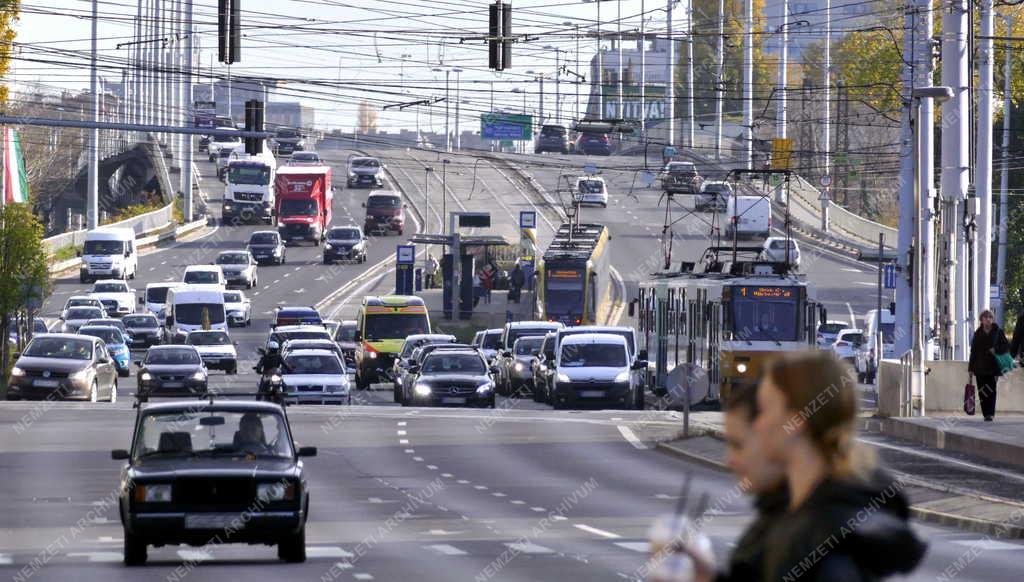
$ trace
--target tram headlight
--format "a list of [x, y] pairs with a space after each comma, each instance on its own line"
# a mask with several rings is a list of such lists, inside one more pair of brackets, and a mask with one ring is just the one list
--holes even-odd
[[746, 373], [748, 369], [747, 364], [743, 363], [739, 363], [737, 364], [736, 365], [736, 371], [740, 374], [744, 374]]

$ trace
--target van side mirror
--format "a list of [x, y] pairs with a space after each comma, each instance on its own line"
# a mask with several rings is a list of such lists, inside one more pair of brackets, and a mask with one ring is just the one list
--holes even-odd
[[357, 330], [354, 334], [353, 340], [356, 342], [361, 342], [362, 340], [362, 336], [361, 331]]
[[168, 327], [173, 326], [175, 322], [174, 321], [174, 317], [171, 315], [167, 315], [165, 321], [165, 325]]
[[129, 454], [127, 450], [123, 449], [115, 449], [111, 451], [111, 460], [125, 460], [129, 459]]
[[76, 257], [81, 257], [82, 255], [82, 251], [76, 250]]
[[14, 360], [18, 359], [21, 355], [21, 353], [20, 351], [16, 351], [12, 353], [12, 359]]
[[138, 296], [138, 303], [141, 305], [145, 303], [144, 298], [140, 296], [139, 298]]
[[305, 447], [299, 447], [297, 453], [297, 457], [313, 457], [317, 456], [318, 451], [317, 447], [313, 446], [307, 446]]
[[642, 349], [640, 350], [639, 350], [637, 358], [641, 360], [647, 360], [649, 359], [648, 355], [648, 351], [646, 349]]
[[628, 305], [628, 316], [631, 317], [635, 317], [635, 309], [637, 301], [637, 300], [633, 299], [635, 300], [630, 301]]

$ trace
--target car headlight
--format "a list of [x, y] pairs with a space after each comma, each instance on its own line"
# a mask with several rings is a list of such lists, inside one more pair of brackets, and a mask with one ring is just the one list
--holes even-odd
[[562, 373], [558, 373], [556, 377], [557, 382], [566, 383], [572, 382], [571, 381], [571, 379], [566, 374]]
[[277, 225], [278, 228], [282, 228], [285, 227], [285, 224], [282, 222], [278, 222]]
[[135, 501], [140, 502], [151, 503], [170, 502], [172, 497], [172, 486], [169, 484], [152, 484], [148, 485], [137, 485], [135, 491]]
[[139, 379], [144, 382], [148, 382], [152, 379], [152, 375], [148, 372], [143, 372], [139, 375]]
[[11, 369], [11, 376], [14, 377], [18, 377], [25, 376], [25, 374], [24, 370], [20, 369], [20, 368], [16, 366]]
[[275, 383], [281, 383], [283, 380], [282, 376], [278, 374], [272, 374], [270, 378], [270, 382]]
[[493, 388], [493, 383], [489, 381], [477, 387], [476, 391], [478, 395], [485, 395], [489, 393]]
[[414, 387], [414, 391], [415, 395], [423, 397], [430, 395], [432, 391], [430, 386], [423, 384], [416, 384]]
[[265, 502], [270, 501], [280, 501], [293, 500], [295, 496], [295, 488], [294, 484], [288, 483], [265, 483], [257, 485], [257, 495], [258, 499]]
[[373, 351], [367, 353], [368, 357], [372, 359], [376, 359], [378, 356], [379, 355], [375, 352], [371, 352]]
[[514, 366], [515, 371], [519, 372], [523, 371], [525, 367], [523, 363], [521, 362], [516, 362]]
[[85, 368], [69, 375], [69, 379], [74, 381], [78, 381], [87, 380], [89, 373], [89, 368]]
[[331, 249], [333, 248], [333, 244], [329, 242], [325, 243], [325, 248], [327, 249]]
[[615, 383], [624, 383], [630, 381], [630, 373], [628, 370], [619, 373], [614, 380]]
[[743, 374], [747, 372], [748, 368], [746, 364], [744, 363], [738, 363], [736, 366], [736, 370], [739, 374]]
[[196, 371], [191, 377], [191, 379], [197, 381], [201, 381], [205, 380], [206, 377], [204, 372], [202, 371]]

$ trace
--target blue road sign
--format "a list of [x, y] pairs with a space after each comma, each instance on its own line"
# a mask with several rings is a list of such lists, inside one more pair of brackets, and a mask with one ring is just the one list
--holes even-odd
[[536, 211], [521, 211], [519, 217], [519, 225], [521, 229], [529, 229], [536, 228]]
[[400, 265], [413, 265], [415, 262], [415, 245], [397, 245], [396, 258], [396, 262]]
[[883, 266], [883, 285], [885, 289], [896, 289], [896, 265], [890, 263]]

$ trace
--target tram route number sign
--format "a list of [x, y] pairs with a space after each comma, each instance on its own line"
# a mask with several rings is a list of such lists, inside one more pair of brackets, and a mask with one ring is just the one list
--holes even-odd
[[743, 286], [738, 289], [740, 296], [746, 298], [792, 298], [794, 295], [794, 289], [791, 287], [767, 286], [759, 286], [753, 287]]

